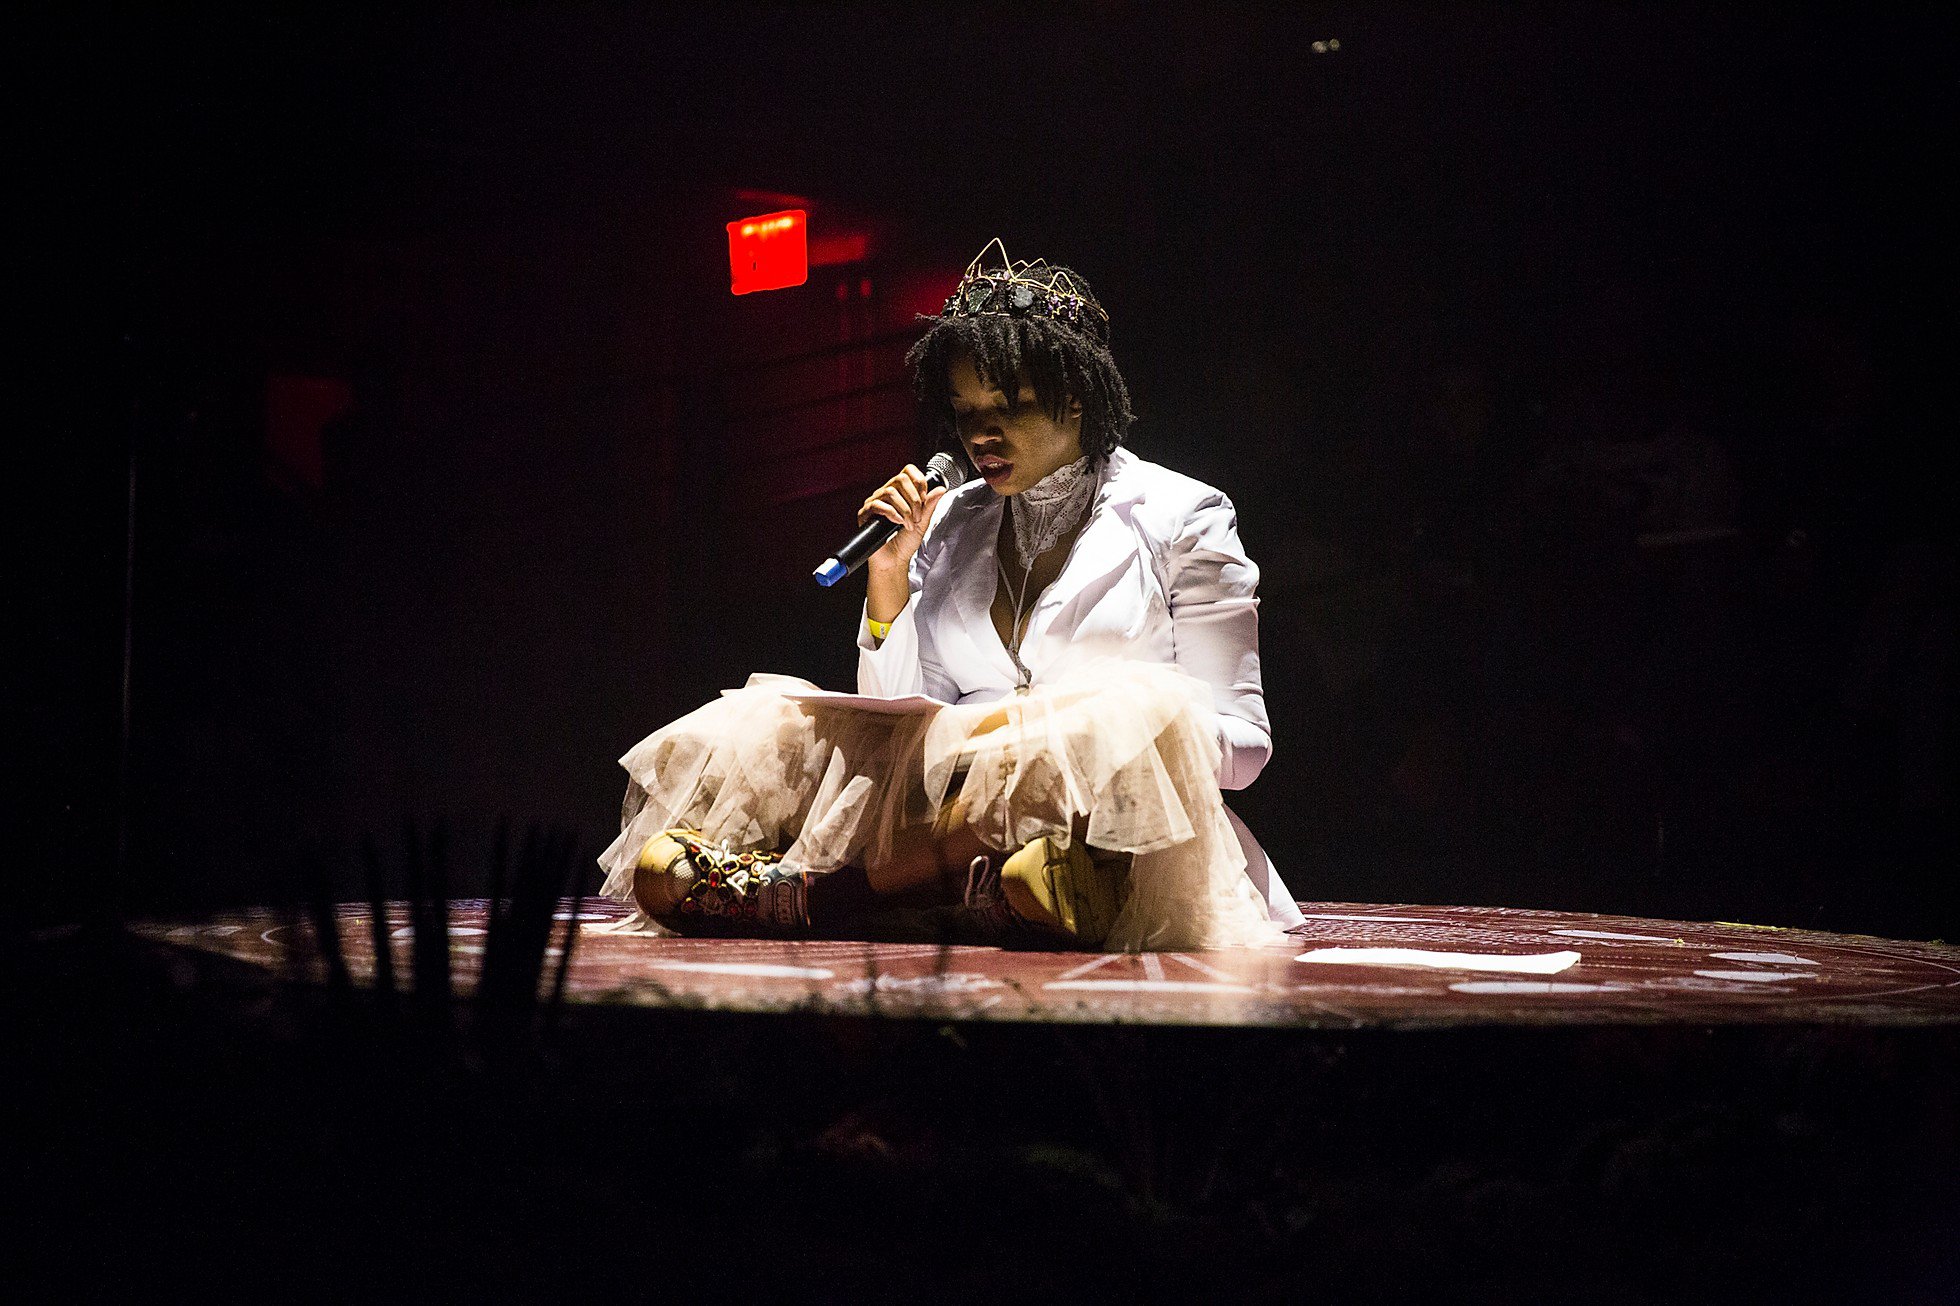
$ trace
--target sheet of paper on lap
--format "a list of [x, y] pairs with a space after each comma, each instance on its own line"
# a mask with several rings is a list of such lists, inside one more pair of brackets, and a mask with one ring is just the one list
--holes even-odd
[[787, 692], [784, 697], [792, 701], [817, 703], [828, 706], [850, 707], [859, 710], [882, 713], [903, 714], [923, 713], [943, 708], [950, 705], [924, 695], [886, 697], [854, 694], [822, 690]]

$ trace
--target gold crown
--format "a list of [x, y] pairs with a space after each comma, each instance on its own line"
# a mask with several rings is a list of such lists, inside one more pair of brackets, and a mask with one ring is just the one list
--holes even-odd
[[[999, 313], [1013, 316], [1046, 318], [1085, 333], [1104, 345], [1108, 342], [1109, 320], [1105, 311], [1086, 293], [1086, 289], [1067, 270], [1044, 268], [1035, 272], [1030, 262], [1009, 260], [1003, 241], [996, 237], [971, 261], [953, 294], [946, 299], [941, 318], [967, 317], [982, 313]], [[999, 249], [999, 265], [990, 269], [984, 266], [989, 252]]]

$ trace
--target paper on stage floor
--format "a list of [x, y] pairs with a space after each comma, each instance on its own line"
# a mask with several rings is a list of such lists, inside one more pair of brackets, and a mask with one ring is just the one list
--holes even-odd
[[1312, 950], [1294, 959], [1302, 963], [1422, 967], [1426, 968], [1535, 974], [1556, 974], [1579, 962], [1581, 954], [1571, 950], [1542, 954], [1489, 954], [1386, 947], [1331, 947]]

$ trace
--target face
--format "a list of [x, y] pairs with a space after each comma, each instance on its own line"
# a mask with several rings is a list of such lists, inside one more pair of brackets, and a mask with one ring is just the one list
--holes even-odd
[[1017, 395], [1010, 398], [981, 379], [970, 357], [963, 354], [954, 358], [947, 369], [952, 405], [962, 445], [987, 484], [1000, 496], [1014, 495], [1034, 485], [1050, 473], [1083, 457], [1080, 442], [1083, 406], [1071, 396], [1059, 424], [1041, 407], [1031, 386], [1023, 383]]

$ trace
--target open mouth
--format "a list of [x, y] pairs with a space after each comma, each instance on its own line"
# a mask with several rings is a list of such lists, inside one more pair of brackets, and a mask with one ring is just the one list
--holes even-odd
[[1004, 479], [1011, 473], [1012, 464], [1001, 459], [989, 456], [976, 460], [976, 468], [982, 478], [990, 484], [995, 484]]

